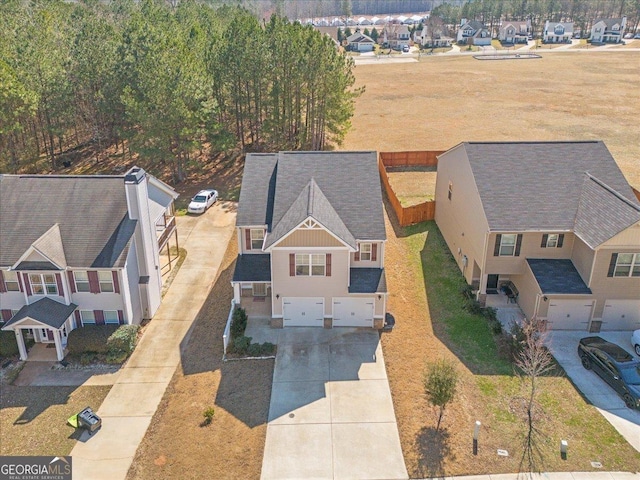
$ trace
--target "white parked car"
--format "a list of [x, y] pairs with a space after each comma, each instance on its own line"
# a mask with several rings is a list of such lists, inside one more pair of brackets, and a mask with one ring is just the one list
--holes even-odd
[[640, 356], [640, 329], [634, 331], [631, 338], [631, 343], [634, 349], [635, 353], [639, 356]]
[[189, 213], [203, 213], [211, 206], [217, 201], [218, 195], [218, 191], [211, 189], [202, 190], [195, 195], [189, 204], [187, 209]]

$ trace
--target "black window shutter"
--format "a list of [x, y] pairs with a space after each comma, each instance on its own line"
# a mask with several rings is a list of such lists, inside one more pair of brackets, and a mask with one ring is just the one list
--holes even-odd
[[559, 234], [557, 245], [557, 248], [561, 248], [563, 246], [564, 234]]
[[548, 239], [548, 234], [543, 234], [542, 237], [541, 246], [542, 248], [546, 248]]
[[618, 253], [613, 253], [611, 257], [611, 259], [608, 272], [607, 277], [613, 277], [616, 264], [617, 263]]
[[502, 235], [501, 234], [497, 234], [496, 236], [496, 240], [494, 250], [494, 256], [499, 256], [501, 239]]
[[522, 234], [518, 234], [517, 237], [515, 249], [515, 256], [519, 256], [520, 254], [522, 239]]

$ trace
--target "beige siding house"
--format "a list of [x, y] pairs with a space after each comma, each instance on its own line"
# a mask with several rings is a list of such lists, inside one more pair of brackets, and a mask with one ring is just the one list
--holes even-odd
[[386, 239], [376, 152], [281, 152], [276, 154], [248, 154], [246, 158], [237, 217], [239, 252], [233, 279], [234, 301], [246, 309], [250, 316], [267, 316], [273, 325], [278, 327], [301, 326], [333, 327], [340, 326], [381, 328], [384, 323], [387, 291], [384, 269], [384, 246]]
[[573, 330], [627, 330], [640, 328], [640, 204], [603, 142], [462, 143], [439, 157], [436, 191], [436, 221], [466, 281], [474, 287], [481, 302], [489, 295], [498, 294], [508, 281], [516, 287], [516, 299], [526, 316], [546, 320], [550, 328]]

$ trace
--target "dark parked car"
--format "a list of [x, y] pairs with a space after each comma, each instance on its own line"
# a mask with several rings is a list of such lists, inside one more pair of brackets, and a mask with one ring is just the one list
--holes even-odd
[[584, 368], [594, 371], [614, 389], [623, 399], [628, 408], [640, 408], [640, 361], [635, 360], [631, 354], [619, 346], [596, 336], [581, 339], [578, 346], [578, 353]]

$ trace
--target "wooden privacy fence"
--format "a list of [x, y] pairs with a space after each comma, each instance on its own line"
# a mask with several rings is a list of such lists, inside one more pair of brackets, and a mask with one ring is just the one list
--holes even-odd
[[408, 207], [403, 207], [396, 194], [390, 184], [386, 167], [411, 166], [422, 166], [433, 167], [437, 166], [437, 156], [445, 151], [414, 151], [412, 152], [380, 152], [378, 165], [381, 179], [390, 202], [400, 225], [406, 226], [424, 221], [435, 219], [435, 200], [424, 202], [420, 204]]

